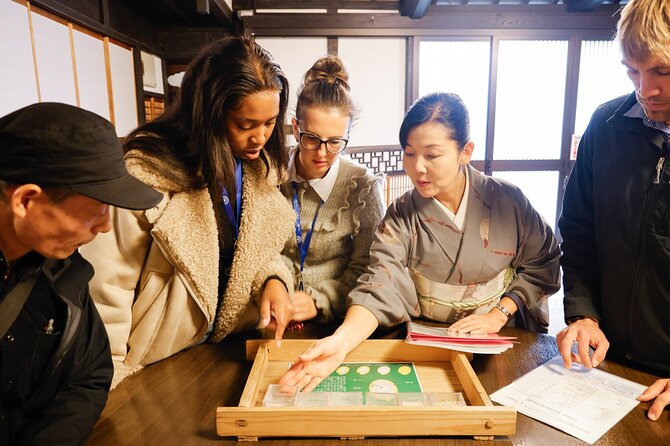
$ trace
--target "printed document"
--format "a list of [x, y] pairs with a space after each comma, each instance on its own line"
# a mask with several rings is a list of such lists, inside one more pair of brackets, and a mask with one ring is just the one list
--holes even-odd
[[515, 408], [519, 412], [561, 430], [590, 444], [596, 441], [639, 403], [636, 399], [647, 387], [597, 369], [587, 369], [575, 363], [572, 369], [564, 369], [561, 356], [557, 356], [545, 364], [533, 370], [507, 386], [491, 394], [491, 399], [498, 403]]

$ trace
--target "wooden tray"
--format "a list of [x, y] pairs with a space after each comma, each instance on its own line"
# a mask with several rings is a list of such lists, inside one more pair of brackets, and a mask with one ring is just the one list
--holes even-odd
[[262, 401], [269, 384], [276, 384], [292, 362], [316, 340], [283, 340], [281, 349], [276, 347], [273, 340], [247, 340], [247, 359], [254, 362], [238, 407], [217, 407], [217, 434], [221, 436], [237, 436], [239, 440], [256, 440], [260, 437], [339, 437], [344, 438], [423, 436], [473, 436], [477, 439], [492, 440], [494, 435], [514, 435], [516, 426], [516, 410], [505, 406], [494, 406], [473, 370], [465, 354], [451, 350], [406, 344], [403, 340], [366, 340], [346, 357], [345, 362], [413, 362], [425, 392], [462, 392], [468, 407], [418, 406], [376, 407], [262, 407]]

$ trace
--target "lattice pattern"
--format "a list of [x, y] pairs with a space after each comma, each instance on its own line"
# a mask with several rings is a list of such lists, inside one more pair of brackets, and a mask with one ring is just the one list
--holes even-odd
[[165, 104], [165, 100], [158, 98], [152, 97], [144, 97], [145, 114], [146, 122], [149, 122], [155, 119], [159, 116], [164, 112]]
[[404, 174], [397, 174], [395, 175], [387, 175], [384, 190], [385, 197], [387, 205], [389, 205], [395, 200], [404, 194], [404, 193], [413, 188], [413, 185], [410, 178]]
[[381, 148], [378, 150], [361, 149], [353, 148], [347, 149], [347, 152], [351, 158], [373, 170], [376, 173], [400, 172], [404, 171], [402, 160], [402, 150], [398, 147], [391, 147], [389, 148]]

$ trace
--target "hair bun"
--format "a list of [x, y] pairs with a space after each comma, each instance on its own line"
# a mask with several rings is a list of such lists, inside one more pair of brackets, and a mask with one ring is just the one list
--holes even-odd
[[350, 91], [350, 87], [348, 81], [348, 74], [342, 62], [337, 56], [330, 55], [321, 58], [315, 62], [308, 72], [306, 73], [304, 83], [307, 84], [314, 82], [320, 82], [324, 81], [330, 84], [340, 84]]

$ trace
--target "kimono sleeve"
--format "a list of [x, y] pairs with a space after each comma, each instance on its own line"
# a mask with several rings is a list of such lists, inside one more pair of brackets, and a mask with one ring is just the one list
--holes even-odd
[[413, 221], [415, 216], [409, 215], [401, 197], [400, 199], [390, 206], [384, 218], [376, 230], [370, 250], [370, 263], [365, 273], [361, 275], [356, 286], [349, 295], [347, 301], [347, 307], [354, 305], [361, 305], [374, 314], [379, 321], [381, 327], [391, 327], [410, 320], [419, 315], [420, 311], [415, 288], [407, 267], [416, 231]]
[[[517, 217], [517, 223], [518, 241], [517, 254], [512, 263], [516, 273], [516, 277], [508, 287], [507, 293], [519, 298], [533, 317], [546, 327], [548, 323], [548, 296], [554, 294], [560, 287], [560, 267], [559, 263], [560, 251], [558, 243], [551, 228], [542, 217], [532, 206], [526, 197], [518, 190], [519, 213]], [[524, 310], [520, 306], [519, 310]]]

